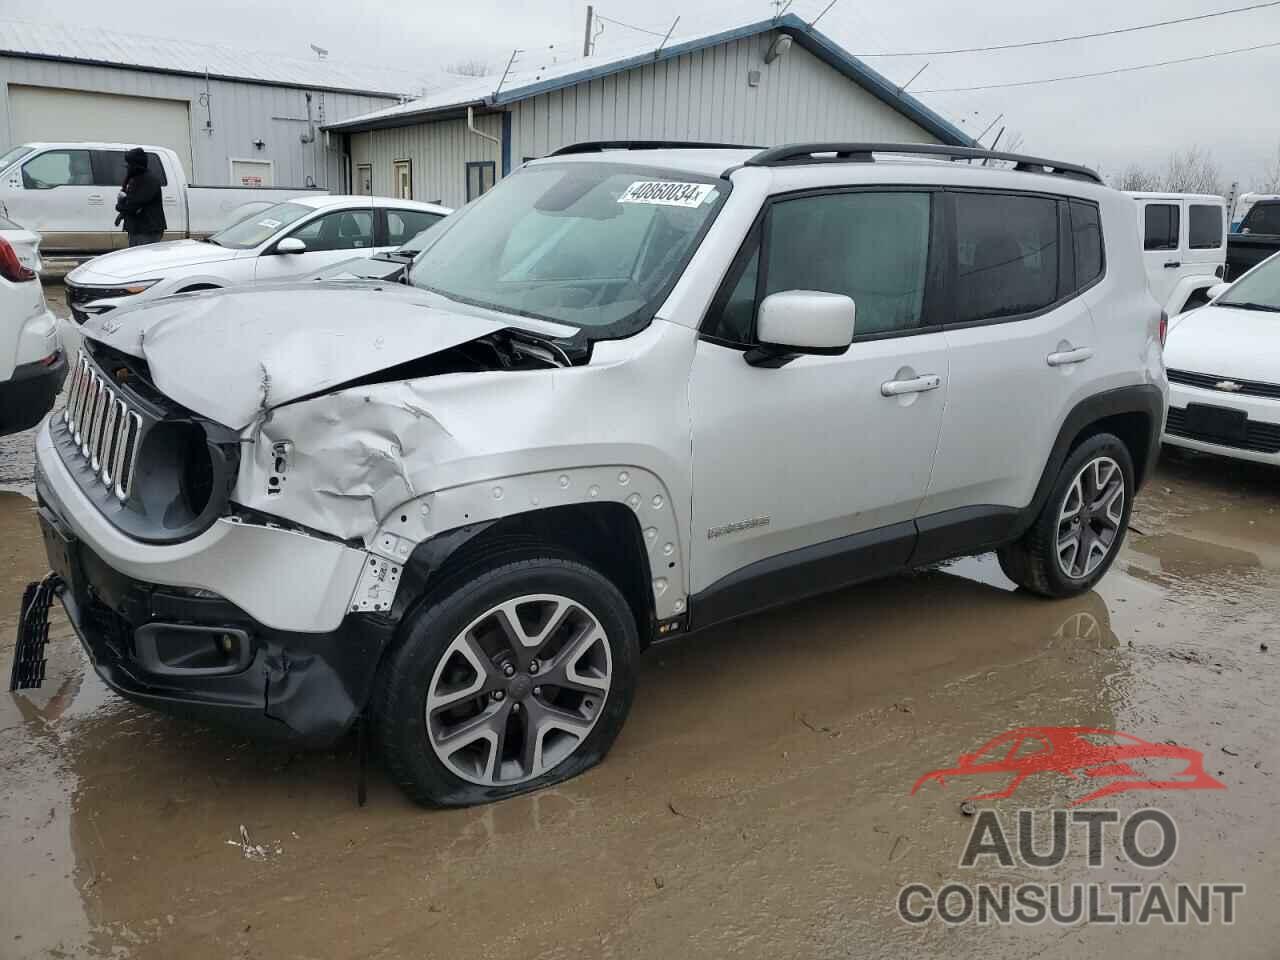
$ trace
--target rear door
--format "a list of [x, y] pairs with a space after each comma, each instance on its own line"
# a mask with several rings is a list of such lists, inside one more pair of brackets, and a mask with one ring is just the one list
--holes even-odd
[[1184, 203], [1171, 199], [1150, 199], [1141, 201], [1141, 228], [1144, 245], [1144, 258], [1149, 286], [1153, 296], [1162, 308], [1166, 306], [1183, 273], [1185, 242]]
[[[114, 231], [111, 244], [116, 248], [127, 248], [127, 236], [120, 227], [114, 227], [115, 205], [117, 195], [127, 174], [124, 150], [92, 150], [92, 159], [95, 183], [111, 209]], [[179, 209], [177, 187], [171, 181], [168, 168], [156, 152], [147, 151], [148, 169], [160, 177], [162, 201], [166, 222], [165, 239], [181, 238], [185, 232], [184, 215]]]
[[375, 210], [370, 207], [325, 212], [288, 232], [285, 236], [300, 239], [306, 246], [305, 251], [297, 253], [282, 253], [278, 251], [279, 240], [270, 245], [256, 261], [255, 280], [279, 280], [307, 276], [338, 262], [357, 256], [370, 256], [375, 250]]
[[1000, 538], [1014, 521], [1017, 510], [1029, 504], [1058, 432], [1069, 410], [1092, 391], [1088, 370], [1096, 343], [1089, 307], [1079, 294], [1103, 278], [1104, 268], [1098, 206], [1037, 193], [958, 191], [947, 194], [950, 282], [945, 335], [950, 357], [950, 385], [938, 452], [920, 519], [920, 545], [915, 561], [924, 562], [954, 554], [956, 548], [973, 549]]

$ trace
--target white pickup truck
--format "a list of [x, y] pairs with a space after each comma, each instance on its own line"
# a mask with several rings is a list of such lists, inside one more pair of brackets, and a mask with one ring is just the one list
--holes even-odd
[[[46, 142], [20, 145], [0, 155], [0, 214], [41, 236], [43, 259], [60, 258], [81, 259], [127, 246], [127, 236], [116, 224], [115, 200], [125, 175], [124, 153], [134, 145], [96, 142]], [[269, 206], [299, 196], [327, 193], [315, 188], [197, 186], [189, 182], [174, 150], [144, 145], [152, 169], [160, 173], [167, 230], [164, 239], [204, 237]]]

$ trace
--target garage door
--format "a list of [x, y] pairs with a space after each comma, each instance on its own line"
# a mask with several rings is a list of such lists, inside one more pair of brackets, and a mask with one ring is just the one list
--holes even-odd
[[107, 94], [67, 89], [9, 85], [9, 98], [13, 143], [40, 141], [100, 141], [157, 145], [173, 149], [182, 161], [188, 177], [192, 179], [190, 127], [188, 104], [184, 101]]

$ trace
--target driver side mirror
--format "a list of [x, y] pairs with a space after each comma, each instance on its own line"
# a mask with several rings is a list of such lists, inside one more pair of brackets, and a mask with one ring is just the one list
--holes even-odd
[[760, 305], [757, 322], [757, 336], [760, 345], [747, 352], [745, 359], [753, 366], [779, 367], [801, 354], [841, 355], [851, 346], [855, 324], [855, 303], [849, 296], [816, 291], [792, 290], [768, 295]]
[[1207, 291], [1207, 295], [1210, 301], [1215, 300], [1228, 291], [1233, 284], [1224, 282], [1211, 286]]
[[276, 252], [282, 254], [296, 254], [305, 252], [307, 248], [305, 242], [296, 237], [286, 237], [280, 241], [276, 246]]

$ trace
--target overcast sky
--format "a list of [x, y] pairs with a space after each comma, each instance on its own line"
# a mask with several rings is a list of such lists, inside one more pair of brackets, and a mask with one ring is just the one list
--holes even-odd
[[[586, 4], [577, 0], [469, 0], [402, 2], [398, 0], [218, 0], [131, 0], [126, 4], [87, 0], [57, 0], [41, 7], [24, 0], [0, 0], [0, 15], [32, 20], [62, 21], [123, 31], [237, 44], [246, 49], [308, 56], [310, 42], [329, 49], [332, 60], [376, 60], [386, 66], [440, 65], [477, 57], [500, 69], [513, 47], [524, 48], [523, 67], [580, 56]], [[1280, 147], [1280, 47], [1112, 77], [974, 93], [921, 93], [927, 103], [975, 135], [1002, 111], [1010, 131], [1023, 134], [1023, 150], [1096, 165], [1111, 173], [1133, 162], [1160, 166], [1171, 150], [1197, 144], [1211, 150], [1227, 176], [1247, 188]], [[947, 0], [895, 0], [891, 3], [839, 0], [817, 26], [855, 54], [986, 45], [1091, 32], [1248, 5], [1251, 0], [987, 0], [977, 5]], [[913, 92], [1083, 73], [1280, 41], [1280, 5], [1268, 9], [1121, 36], [1017, 51], [922, 58], [867, 58], [868, 63], [901, 84], [927, 61], [931, 64], [911, 86]], [[680, 15], [674, 38], [771, 16], [768, 0], [601, 0], [595, 7], [603, 15], [661, 33]], [[645, 35], [608, 23], [598, 43], [599, 55], [647, 42]], [[795, 0], [790, 10], [811, 21], [827, 0]]]

